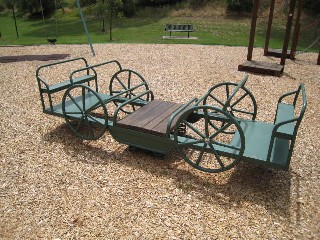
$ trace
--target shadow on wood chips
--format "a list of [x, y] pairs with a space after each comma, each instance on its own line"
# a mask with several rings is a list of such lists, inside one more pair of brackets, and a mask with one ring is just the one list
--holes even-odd
[[[189, 166], [179, 157], [178, 152], [174, 151], [164, 157], [152, 154], [146, 151], [141, 151], [127, 147], [123, 150], [124, 145], [118, 144], [122, 147], [109, 151], [93, 146], [74, 135], [64, 123], [52, 131], [44, 135], [44, 141], [51, 143], [61, 143], [64, 147], [64, 151], [73, 158], [75, 155], [81, 155], [74, 161], [81, 161], [90, 164], [100, 164], [105, 165], [112, 161], [134, 168], [143, 170], [156, 176], [166, 177], [174, 180], [175, 186], [188, 194], [192, 192], [196, 192], [198, 198], [205, 202], [211, 202], [216, 203], [227, 209], [241, 207], [245, 207], [245, 202], [250, 202], [262, 206], [267, 210], [286, 218], [290, 217], [289, 209], [291, 204], [294, 200], [290, 199], [290, 188], [292, 181], [296, 181], [297, 189], [291, 189], [291, 191], [295, 191], [298, 199], [299, 179], [291, 169], [287, 172], [270, 169], [241, 161], [235, 168], [224, 173], [212, 174], [203, 173], [190, 167], [177, 167], [180, 163]], [[295, 215], [300, 216], [300, 208], [298, 204]], [[226, 178], [222, 183], [220, 178]]]

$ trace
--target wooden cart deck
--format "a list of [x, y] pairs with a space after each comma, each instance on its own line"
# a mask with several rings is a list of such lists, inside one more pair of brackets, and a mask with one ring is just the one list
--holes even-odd
[[[153, 134], [153, 135], [164, 136], [166, 135], [167, 125], [171, 116], [176, 110], [182, 106], [182, 104], [159, 100], [154, 100], [127, 116], [123, 119], [117, 122], [117, 126], [129, 129], [143, 132]], [[176, 121], [178, 117], [172, 123], [172, 129], [175, 125]]]

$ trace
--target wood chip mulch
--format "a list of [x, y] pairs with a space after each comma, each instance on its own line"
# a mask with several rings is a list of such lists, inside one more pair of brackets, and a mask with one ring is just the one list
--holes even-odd
[[[305, 83], [308, 100], [308, 106], [298, 134], [289, 172], [267, 169], [246, 163], [240, 163], [234, 168], [221, 174], [208, 174], [197, 171], [184, 162], [175, 151], [162, 158], [158, 156], [135, 150], [131, 150], [125, 145], [118, 143], [107, 133], [98, 141], [82, 141], [70, 132], [63, 119], [43, 114], [35, 76], [36, 69], [45, 63], [38, 61], [26, 61], [0, 64], [0, 212], [0, 239], [198, 239], [320, 239], [320, 233], [320, 162], [319, 141], [320, 125], [320, 66], [316, 65], [317, 53], [306, 53], [297, 56], [295, 61], [288, 60], [282, 78], [250, 74], [246, 87], [253, 92], [258, 104], [258, 120], [272, 122], [279, 96], [286, 92], [295, 90], [301, 82]], [[236, 69], [246, 59], [247, 47], [188, 45], [94, 44], [97, 57], [92, 57], [88, 45], [61, 45], [0, 48], [1, 56], [56, 54], [69, 53], [71, 58], [84, 57], [92, 64], [114, 59], [118, 60], [124, 67], [136, 70], [146, 78], [157, 99], [183, 103], [194, 97], [201, 97], [212, 85], [226, 81], [238, 82], [246, 75]], [[254, 49], [253, 60], [279, 63], [279, 59], [263, 56], [263, 49]], [[62, 72], [51, 75], [54, 81]], [[100, 81], [108, 81], [107, 76]]]

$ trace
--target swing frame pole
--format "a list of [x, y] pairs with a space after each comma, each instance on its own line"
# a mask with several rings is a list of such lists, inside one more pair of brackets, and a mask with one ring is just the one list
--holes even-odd
[[82, 12], [82, 11], [79, 0], [76, 0], [77, 6], [82, 20], [83, 24], [87, 37], [93, 56], [95, 56], [95, 52], [93, 48], [91, 39], [87, 28], [83, 13]]

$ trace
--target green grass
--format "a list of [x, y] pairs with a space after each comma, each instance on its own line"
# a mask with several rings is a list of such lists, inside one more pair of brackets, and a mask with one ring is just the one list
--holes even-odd
[[[163, 16], [161, 17], [146, 17], [118, 20], [114, 22], [114, 27], [112, 33], [114, 43], [147, 43], [170, 44], [194, 44], [217, 45], [242, 46], [247, 46], [248, 42], [250, 26], [250, 18], [238, 18], [236, 19], [220, 17], [219, 19], [208, 18], [174, 17]], [[88, 43], [81, 20], [74, 11], [61, 17], [58, 20], [56, 34], [56, 24], [54, 19], [46, 20], [45, 25], [42, 20], [31, 20], [19, 18], [17, 22], [20, 38], [16, 36], [13, 18], [10, 16], [0, 16], [0, 27], [2, 35], [0, 39], [0, 45], [24, 45], [47, 44], [47, 38], [58, 38], [57, 44], [75, 44]], [[191, 34], [191, 36], [197, 37], [197, 40], [183, 39], [163, 39], [162, 36], [169, 34], [164, 31], [165, 23], [188, 23], [193, 24], [197, 31]], [[101, 22], [94, 18], [87, 18], [86, 20], [91, 39], [93, 43], [109, 43], [109, 32], [101, 32]], [[273, 29], [270, 44], [270, 48], [282, 48], [285, 23], [282, 21], [273, 23]], [[255, 47], [263, 47], [264, 45], [266, 26], [266, 19], [264, 18], [258, 22], [255, 40]], [[300, 40], [298, 48], [300, 50], [305, 48], [316, 39], [317, 33], [314, 29], [304, 33]], [[311, 50], [317, 52], [320, 46], [316, 44]], [[187, 36], [187, 33], [173, 33], [173, 35]], [[108, 28], [108, 23], [105, 27]]]

